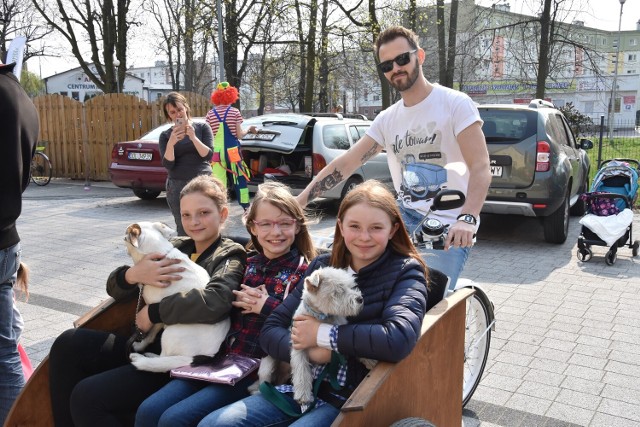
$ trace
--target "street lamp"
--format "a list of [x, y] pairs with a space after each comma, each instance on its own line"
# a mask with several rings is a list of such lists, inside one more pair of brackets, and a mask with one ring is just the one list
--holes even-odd
[[[118, 73], [120, 62], [118, 59], [114, 59], [113, 62], [113, 64], [115, 68], [115, 75], [117, 86], [117, 93], [120, 93], [120, 86], [119, 82]], [[625, 0], [620, 0], [623, 1]]]
[[617, 87], [619, 56], [621, 40], [621, 22], [623, 11], [623, 7], [626, 0], [619, 0], [620, 4], [619, 26], [618, 27], [616, 50], [614, 73], [614, 77], [611, 92], [610, 106], [609, 117], [609, 137], [611, 141], [613, 138], [613, 131], [615, 112], [615, 103]]

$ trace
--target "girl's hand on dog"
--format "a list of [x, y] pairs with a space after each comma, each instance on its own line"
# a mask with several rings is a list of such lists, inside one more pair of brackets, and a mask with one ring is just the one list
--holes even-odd
[[304, 315], [298, 315], [293, 318], [293, 325], [291, 331], [291, 340], [293, 349], [302, 350], [317, 346], [317, 336], [320, 322], [312, 316]]
[[136, 315], [135, 321], [136, 325], [142, 332], [146, 333], [152, 328], [153, 324], [150, 320], [148, 312], [148, 306], [146, 305], [140, 309], [140, 310]]
[[241, 284], [241, 290], [234, 290], [233, 292], [236, 296], [236, 300], [232, 302], [232, 305], [242, 309], [242, 314], [253, 313], [260, 314], [269, 295], [264, 285], [254, 288]]
[[185, 268], [175, 265], [180, 263], [180, 260], [166, 258], [162, 253], [151, 253], [146, 255], [136, 264], [128, 269], [125, 273], [125, 280], [131, 284], [144, 283], [144, 284], [163, 288], [169, 286], [173, 281], [181, 280], [180, 272], [185, 271]]
[[320, 347], [313, 347], [306, 350], [310, 361], [315, 364], [326, 364], [331, 362], [331, 355], [332, 351], [328, 349]]

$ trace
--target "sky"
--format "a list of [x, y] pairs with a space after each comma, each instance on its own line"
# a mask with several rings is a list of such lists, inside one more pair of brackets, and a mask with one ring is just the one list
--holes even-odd
[[[585, 26], [612, 31], [617, 31], [620, 14], [620, 0], [573, 0], [575, 5], [588, 5], [580, 11], [571, 12], [569, 20], [577, 19], [585, 21]], [[73, 68], [78, 66], [77, 61], [71, 56], [63, 58], [34, 58], [28, 61], [28, 69], [44, 78]], [[148, 47], [148, 41], [136, 36], [140, 46], [135, 46], [129, 50], [128, 67], [152, 66], [158, 57]], [[509, 3], [512, 12], [533, 15], [537, 13], [542, 0], [476, 0], [477, 5], [490, 6], [495, 3]], [[636, 24], [640, 19], [640, 0], [626, 0], [622, 10], [621, 30], [636, 30]], [[70, 52], [68, 46], [61, 41], [60, 45], [65, 47]], [[435, 3], [435, 0], [428, 0], [427, 3]], [[566, 0], [569, 4], [572, 0]], [[135, 51], [135, 55], [130, 54]]]

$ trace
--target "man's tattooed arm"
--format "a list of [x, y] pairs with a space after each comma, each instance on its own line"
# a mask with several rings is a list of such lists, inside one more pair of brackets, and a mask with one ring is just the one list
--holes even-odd
[[367, 161], [378, 153], [380, 149], [380, 145], [376, 142], [374, 141], [371, 146], [369, 150], [365, 153], [364, 154], [361, 159], [362, 164], [366, 163]]
[[324, 193], [335, 187], [337, 185], [344, 180], [344, 178], [339, 170], [335, 169], [332, 173], [314, 184], [310, 191], [308, 200], [309, 202], [319, 197]]

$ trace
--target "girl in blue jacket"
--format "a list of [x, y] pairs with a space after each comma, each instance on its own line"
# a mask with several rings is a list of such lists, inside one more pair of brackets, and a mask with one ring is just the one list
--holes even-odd
[[328, 376], [321, 383], [316, 404], [301, 416], [291, 415], [302, 411], [293, 398], [292, 386], [287, 384], [276, 387], [286, 403], [272, 404], [273, 397], [258, 394], [254, 395], [215, 411], [203, 419], [199, 427], [290, 425], [301, 426], [329, 426], [337, 416], [342, 405], [368, 372], [359, 358], [398, 362], [411, 352], [418, 340], [426, 308], [427, 296], [426, 267], [407, 234], [393, 195], [379, 182], [370, 180], [360, 185], [347, 194], [339, 209], [332, 253], [319, 256], [309, 266], [307, 274], [326, 266], [344, 268], [354, 275], [363, 296], [364, 306], [359, 315], [348, 319], [349, 323], [343, 326], [324, 324], [309, 316], [293, 316], [302, 295], [302, 280], [293, 293], [267, 319], [260, 335], [260, 344], [267, 353], [279, 360], [289, 361], [291, 347], [308, 351], [316, 375], [320, 374], [323, 365], [338, 361], [338, 371], [335, 377], [340, 387], [331, 386]]

